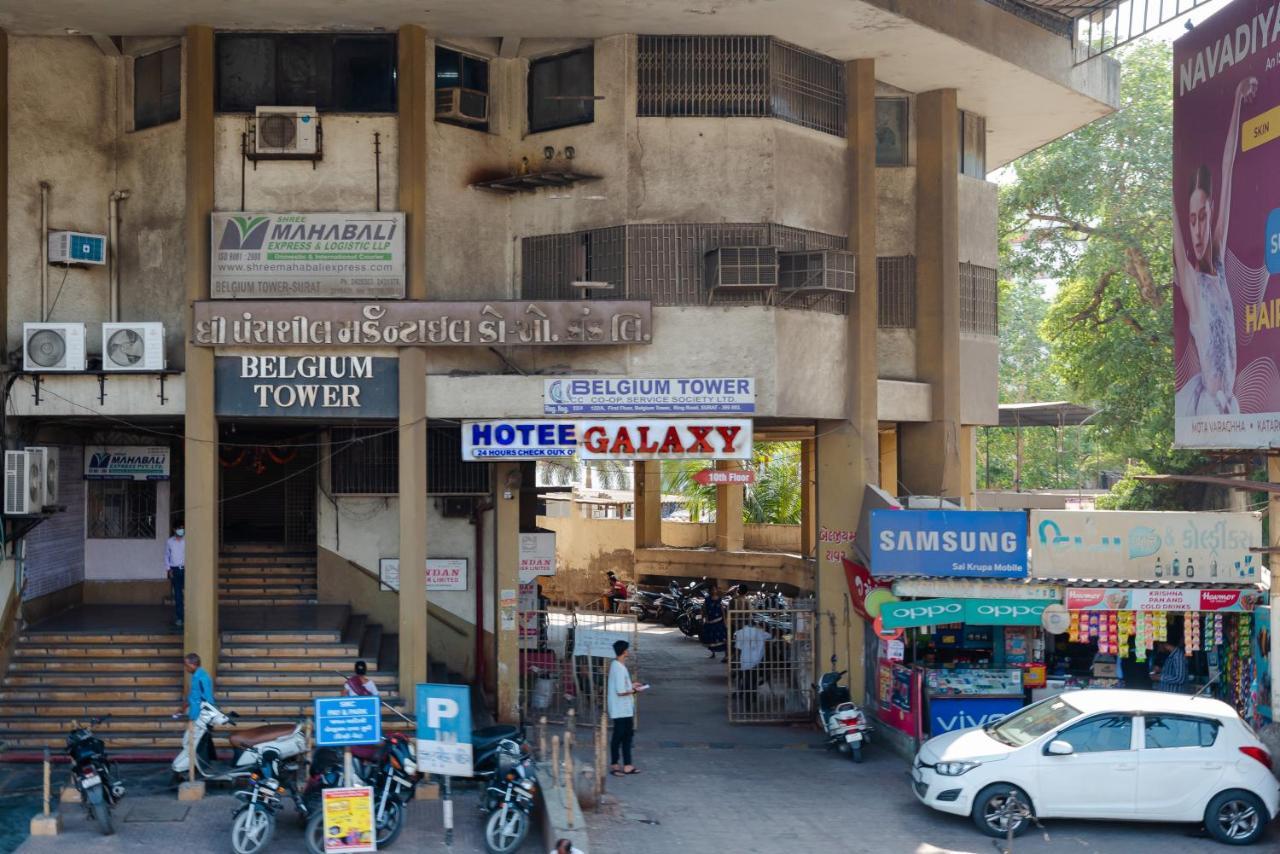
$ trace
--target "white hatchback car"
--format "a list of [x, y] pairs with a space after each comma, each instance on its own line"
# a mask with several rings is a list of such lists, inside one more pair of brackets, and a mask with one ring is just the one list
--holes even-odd
[[913, 789], [923, 804], [948, 813], [970, 816], [980, 829], [993, 836], [1005, 836], [1011, 822], [1017, 835], [1032, 824], [1018, 800], [1038, 817], [1184, 822], [1203, 822], [1210, 834], [1223, 843], [1244, 845], [1257, 840], [1280, 809], [1280, 785], [1272, 772], [1272, 756], [1229, 704], [1207, 698], [1138, 690], [1079, 690], [1037, 702], [992, 723], [935, 737], [922, 745], [913, 764]]

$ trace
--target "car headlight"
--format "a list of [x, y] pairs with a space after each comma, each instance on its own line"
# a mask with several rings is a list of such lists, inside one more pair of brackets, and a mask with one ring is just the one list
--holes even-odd
[[977, 767], [982, 763], [971, 761], [959, 761], [957, 762], [941, 762], [936, 764], [934, 769], [938, 774], [946, 776], [960, 776]]

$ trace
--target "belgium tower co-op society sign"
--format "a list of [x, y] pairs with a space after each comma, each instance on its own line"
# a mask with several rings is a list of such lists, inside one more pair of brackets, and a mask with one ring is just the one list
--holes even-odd
[[898, 575], [997, 578], [1025, 578], [1028, 573], [1026, 517], [1022, 512], [939, 510], [873, 510], [871, 514], [872, 549], [870, 570], [873, 576]]

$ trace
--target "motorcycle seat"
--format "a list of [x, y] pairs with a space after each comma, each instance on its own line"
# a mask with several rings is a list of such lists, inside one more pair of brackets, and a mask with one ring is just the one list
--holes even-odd
[[289, 724], [270, 725], [246, 729], [230, 733], [228, 740], [232, 747], [243, 750], [284, 737], [291, 735], [294, 731], [295, 727]]
[[351, 749], [353, 757], [365, 762], [377, 762], [382, 745], [362, 745], [360, 746], [353, 746]]
[[516, 726], [508, 725], [497, 725], [476, 730], [472, 734], [473, 749], [477, 754], [488, 748], [494, 746], [503, 739], [511, 739], [519, 742], [519, 730]]

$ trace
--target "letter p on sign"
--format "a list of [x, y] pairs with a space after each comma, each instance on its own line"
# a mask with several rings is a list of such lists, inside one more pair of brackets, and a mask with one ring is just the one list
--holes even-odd
[[456, 718], [459, 713], [459, 705], [451, 699], [437, 697], [429, 699], [427, 705], [427, 726], [432, 729], [439, 728], [443, 719], [449, 719]]

